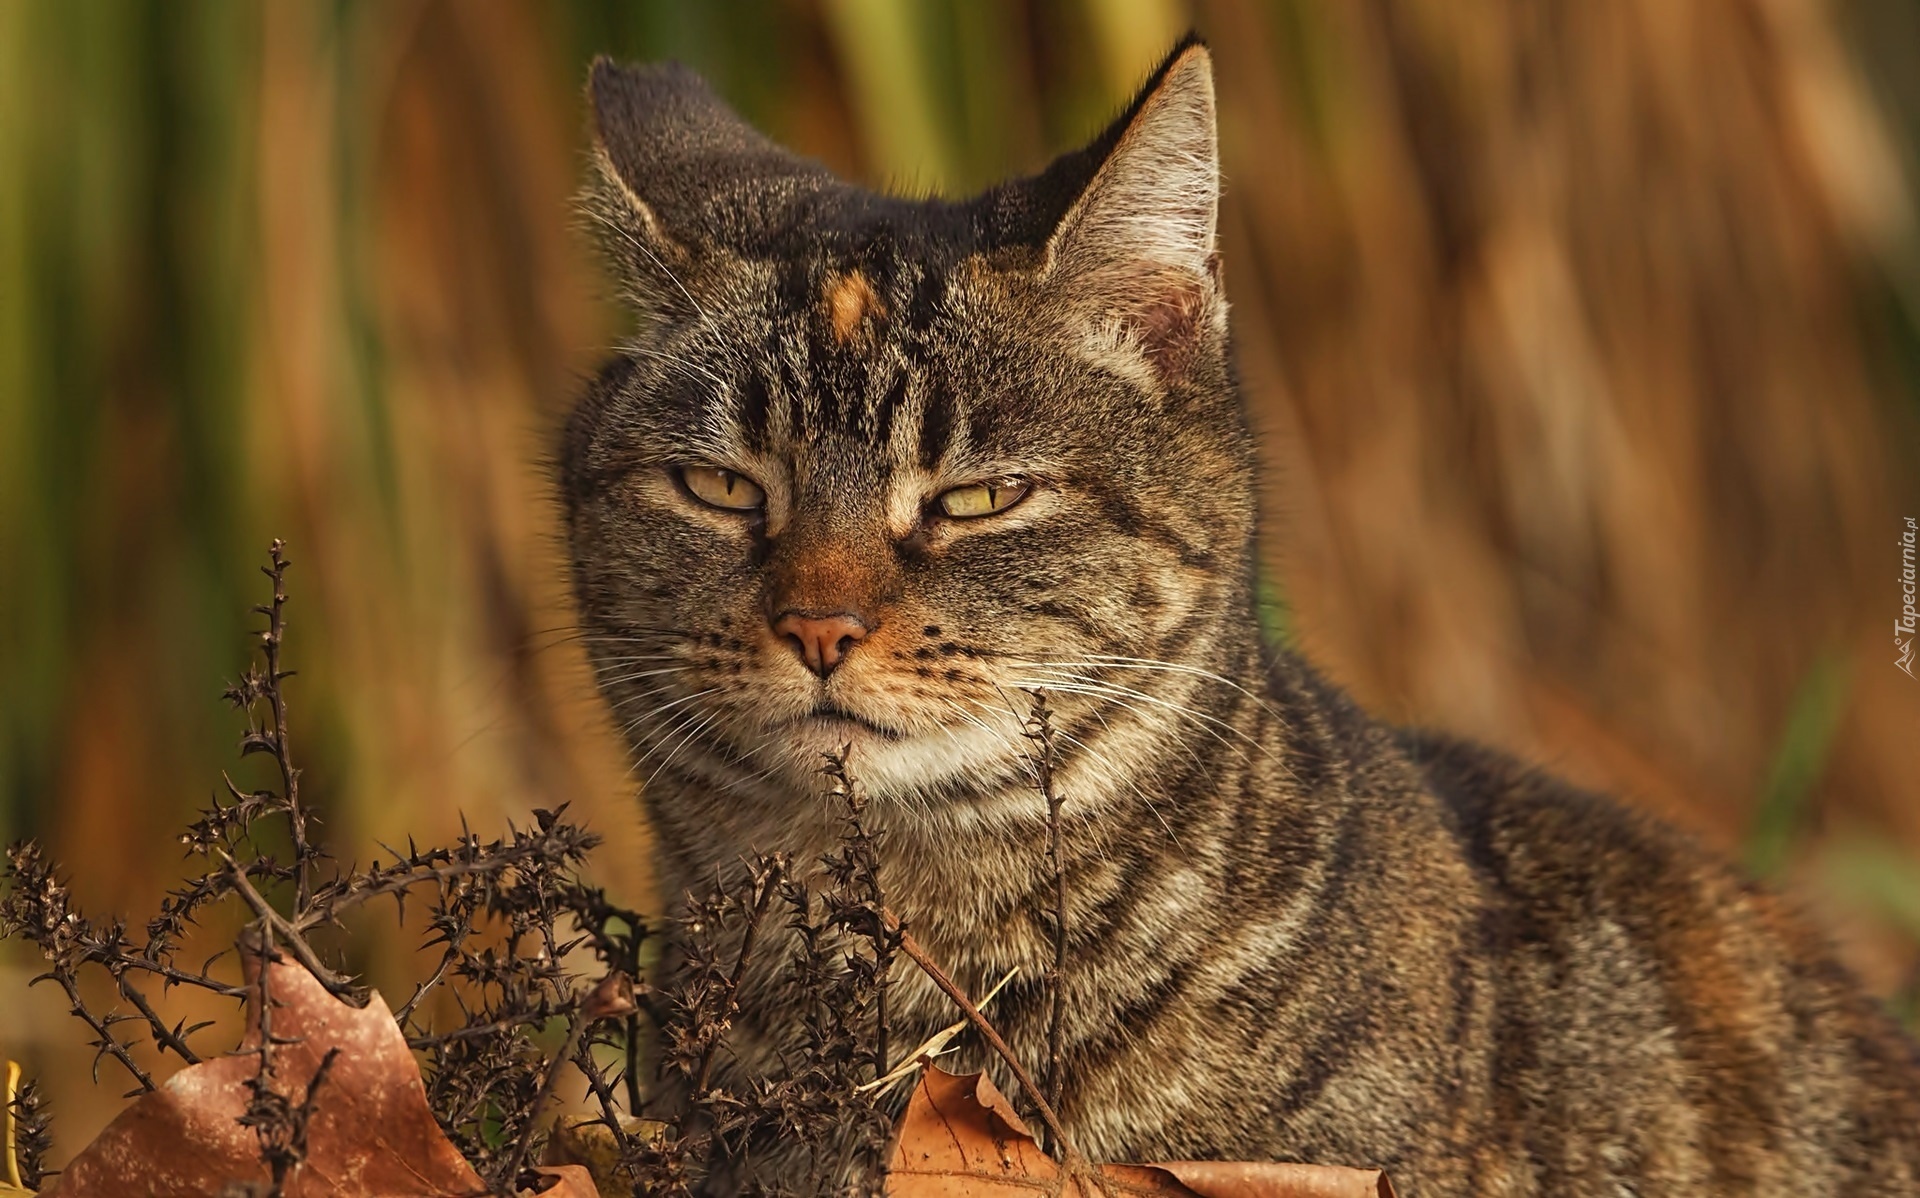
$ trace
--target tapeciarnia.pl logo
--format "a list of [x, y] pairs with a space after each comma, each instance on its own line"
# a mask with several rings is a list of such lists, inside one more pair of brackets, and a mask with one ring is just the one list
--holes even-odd
[[1895, 622], [1896, 667], [1914, 678], [1916, 625], [1920, 618], [1916, 611], [1916, 518], [1907, 517], [1901, 538], [1901, 584], [1903, 603], [1900, 616]]

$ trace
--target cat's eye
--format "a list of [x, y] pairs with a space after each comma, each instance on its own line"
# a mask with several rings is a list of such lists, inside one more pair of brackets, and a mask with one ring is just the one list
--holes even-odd
[[959, 519], [975, 518], [994, 514], [1007, 510], [1025, 497], [1031, 487], [1027, 482], [1016, 480], [1001, 480], [996, 482], [978, 483], [947, 490], [938, 497], [938, 505], [947, 516]]
[[713, 507], [737, 511], [749, 511], [759, 509], [765, 501], [765, 492], [760, 486], [740, 474], [723, 468], [699, 465], [690, 465], [679, 468], [681, 481], [696, 498]]

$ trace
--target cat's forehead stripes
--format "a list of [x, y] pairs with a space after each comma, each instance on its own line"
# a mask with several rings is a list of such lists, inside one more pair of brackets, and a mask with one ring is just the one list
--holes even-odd
[[936, 327], [943, 316], [950, 267], [868, 249], [862, 256], [823, 256], [780, 264], [759, 277], [765, 300], [752, 331], [736, 338], [729, 364], [719, 368], [732, 384], [714, 393], [731, 431], [753, 453], [800, 451], [831, 435], [864, 445], [878, 474], [885, 477], [901, 466], [932, 470], [963, 440], [971, 423], [952, 379]]
[[727, 422], [746, 448], [754, 452], [797, 450], [830, 433], [862, 443], [883, 475], [903, 466], [933, 472], [963, 438], [971, 422], [953, 390], [933, 371], [896, 355], [876, 355], [874, 359], [829, 363], [817, 361], [773, 372], [749, 368], [738, 386], [728, 389]]

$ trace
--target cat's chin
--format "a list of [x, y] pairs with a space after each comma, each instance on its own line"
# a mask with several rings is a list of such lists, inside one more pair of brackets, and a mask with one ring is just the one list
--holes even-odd
[[780, 725], [771, 737], [763, 738], [751, 761], [751, 768], [781, 779], [775, 787], [816, 794], [827, 755], [845, 755], [864, 790], [875, 797], [915, 795], [921, 803], [981, 786], [991, 790], [1011, 776], [1018, 758], [1006, 747], [1016, 731], [988, 730], [976, 724], [925, 731], [894, 728], [856, 713], [841, 709], [811, 712]]
[[795, 736], [807, 740], [824, 737], [833, 745], [841, 745], [853, 740], [875, 739], [895, 742], [903, 737], [900, 732], [863, 715], [840, 707], [823, 704], [793, 721], [792, 726]]
[[795, 769], [804, 775], [817, 774], [828, 754], [845, 754], [854, 759], [869, 759], [902, 745], [907, 739], [902, 733], [856, 714], [842, 710], [820, 710], [796, 717], [779, 728], [773, 739]]

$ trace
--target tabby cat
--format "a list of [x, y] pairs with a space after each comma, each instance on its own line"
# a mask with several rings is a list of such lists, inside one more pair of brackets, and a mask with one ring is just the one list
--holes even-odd
[[[1110, 129], [1041, 172], [963, 201], [895, 198], [856, 188], [759, 136], [683, 67], [593, 67], [596, 171], [585, 198], [640, 330], [588, 388], [565, 430], [562, 468], [575, 589], [601, 685], [632, 740], [667, 894], [705, 885], [755, 847], [816, 861], [838, 834], [819, 771], [823, 751], [847, 745], [887, 838], [889, 901], [972, 992], [1019, 966], [992, 1014], [1027, 1061], [1045, 1059], [1044, 812], [1017, 757], [1026, 688], [1045, 688], [1058, 711], [1070, 922], [1064, 1121], [1081, 1149], [1100, 1159], [1263, 1158], [1387, 1167], [1404, 1195], [1920, 1194], [1920, 1069], [1915, 1048], [1785, 906], [1667, 827], [1479, 746], [1375, 721], [1292, 654], [1264, 642], [1256, 616], [1256, 453], [1232, 373], [1216, 226], [1218, 174], [1210, 55], [1193, 40], [1177, 48]], [[951, 1007], [909, 968], [893, 991], [900, 1045], [953, 1018]], [[774, 1052], [782, 1013], [749, 1009], [737, 1034], [743, 1067]]]

